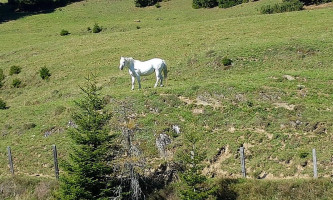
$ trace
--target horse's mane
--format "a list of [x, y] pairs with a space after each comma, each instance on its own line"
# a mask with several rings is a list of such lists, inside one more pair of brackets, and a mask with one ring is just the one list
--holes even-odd
[[124, 57], [125, 60], [131, 62], [133, 62], [135, 60], [131, 57]]

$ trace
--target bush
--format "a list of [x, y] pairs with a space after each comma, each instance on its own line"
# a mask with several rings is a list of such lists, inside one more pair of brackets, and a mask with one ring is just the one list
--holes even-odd
[[15, 66], [11, 66], [10, 70], [9, 75], [18, 74], [21, 72], [21, 67], [17, 66], [13, 65]]
[[225, 56], [222, 60], [222, 64], [225, 66], [230, 66], [232, 64], [232, 60], [226, 57]]
[[64, 29], [62, 29], [60, 33], [61, 36], [65, 36], [70, 34], [69, 31], [68, 31]]
[[0, 109], [2, 109], [2, 110], [7, 108], [6, 103], [5, 101], [0, 98]]
[[49, 78], [51, 75], [51, 73], [50, 73], [48, 68], [44, 67], [42, 67], [39, 72], [40, 72], [40, 77], [43, 79], [49, 79]]
[[310, 5], [317, 4], [315, 5], [326, 3], [332, 2], [332, 0], [299, 0], [305, 5]]
[[272, 5], [266, 5], [261, 7], [260, 12], [263, 14], [267, 14], [280, 13], [285, 12], [298, 11], [303, 9], [303, 3], [298, 0], [285, 0], [281, 3], [279, 3]]
[[22, 82], [21, 81], [21, 80], [17, 78], [13, 80], [12, 85], [13, 87], [18, 88], [20, 87]]
[[156, 4], [156, 3], [162, 1], [160, 0], [134, 0], [136, 8], [137, 7], [141, 7], [152, 6]]
[[0, 69], [0, 82], [4, 80], [5, 78], [5, 76], [2, 69]]
[[218, 6], [221, 8], [227, 8], [235, 6], [243, 3], [243, 0], [218, 0]]
[[192, 7], [196, 9], [199, 8], [212, 8], [218, 5], [217, 1], [215, 0], [193, 0], [192, 3]]
[[5, 76], [2, 69], [0, 69], [0, 89], [3, 85], [2, 81], [5, 79]]
[[160, 8], [161, 6], [159, 2], [158, 1], [155, 5], [156, 8]]
[[93, 28], [92, 31], [94, 33], [98, 33], [102, 31], [102, 28], [96, 23], [95, 23]]

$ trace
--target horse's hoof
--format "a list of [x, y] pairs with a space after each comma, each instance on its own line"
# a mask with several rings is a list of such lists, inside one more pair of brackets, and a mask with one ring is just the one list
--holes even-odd
[[160, 87], [164, 87], [164, 85], [160, 85]]

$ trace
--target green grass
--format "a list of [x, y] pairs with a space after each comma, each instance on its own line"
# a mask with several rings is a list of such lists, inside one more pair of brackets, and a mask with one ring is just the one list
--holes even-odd
[[[103, 94], [111, 96], [114, 101], [107, 106], [110, 111], [117, 109], [120, 101], [124, 101], [133, 106], [134, 120], [140, 129], [136, 134], [136, 138], [145, 155], [153, 166], [161, 162], [155, 144], [155, 135], [177, 123], [184, 132], [196, 131], [204, 135], [200, 148], [207, 150], [208, 160], [215, 156], [219, 148], [228, 146], [231, 156], [218, 163], [219, 170], [227, 171], [231, 177], [240, 177], [240, 170], [237, 150], [241, 144], [245, 144], [249, 177], [253, 177], [260, 172], [271, 174], [275, 177], [312, 177], [311, 155], [305, 158], [299, 158], [300, 152], [311, 152], [312, 147], [317, 149], [319, 176], [330, 176], [332, 151], [332, 108], [333, 53], [332, 22], [333, 16], [332, 7], [322, 9], [269, 15], [259, 15], [260, 6], [277, 1], [269, 0], [247, 3], [228, 9], [192, 9], [190, 0], [173, 0], [161, 3], [161, 7], [136, 8], [132, 1], [111, 1], [102, 0], [77, 2], [49, 13], [25, 15], [17, 19], [0, 24], [0, 66], [6, 76], [3, 86], [0, 90], [0, 96], [10, 109], [0, 110], [0, 174], [8, 177], [6, 146], [12, 146], [16, 173], [20, 175], [32, 175], [53, 176], [51, 144], [57, 144], [60, 159], [66, 158], [71, 148], [65, 132], [56, 133], [44, 138], [44, 132], [54, 127], [65, 129], [74, 105], [73, 101], [81, 96], [79, 86], [84, 84], [84, 78], [91, 73], [97, 74], [98, 84], [104, 86]], [[169, 72], [166, 87], [153, 89], [154, 76], [144, 77], [142, 90], [130, 91], [130, 82], [128, 72], [118, 70], [120, 56], [131, 56], [140, 61], [159, 56], [167, 61]], [[193, 100], [218, 101], [219, 107], [188, 104], [180, 100], [179, 95]], [[53, 73], [48, 82], [39, 77], [40, 67], [46, 67]], [[173, 139], [170, 151], [181, 150], [182, 140], [182, 136]], [[86, 30], [91, 27], [97, 22], [104, 30], [96, 35]], [[7, 76], [12, 65], [23, 67], [20, 74]], [[223, 56], [233, 60], [233, 65], [226, 69], [222, 63]], [[16, 78], [22, 79], [22, 88], [12, 88], [11, 83]], [[276, 102], [295, 106], [293, 110], [276, 106]], [[72, 33], [64, 38], [58, 35], [63, 28]], [[37, 126], [28, 130], [24, 128], [27, 123], [33, 123]], [[288, 81], [283, 75], [292, 75], [296, 80]], [[202, 109], [203, 114], [193, 114], [194, 109]], [[298, 165], [307, 160], [309, 164], [303, 168]], [[115, 113], [112, 126], [117, 126]]]

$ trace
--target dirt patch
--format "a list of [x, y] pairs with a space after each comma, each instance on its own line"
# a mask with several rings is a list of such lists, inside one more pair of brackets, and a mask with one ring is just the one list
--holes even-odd
[[222, 107], [222, 104], [216, 99], [209, 97], [199, 96], [194, 100], [192, 100], [186, 97], [181, 96], [177, 97], [182, 101], [188, 104], [193, 104], [197, 105], [210, 106], [214, 108], [218, 108]]
[[211, 160], [209, 165], [203, 169], [203, 174], [206, 175], [213, 177], [222, 177], [226, 176], [230, 177], [233, 175], [228, 172], [221, 169], [222, 164], [224, 161], [232, 156], [232, 155], [230, 152], [228, 144], [226, 147], [222, 147], [215, 156]]
[[276, 107], [274, 108], [284, 108], [288, 110], [294, 110], [295, 109], [295, 105], [291, 104], [283, 103], [274, 103], [272, 104]]

